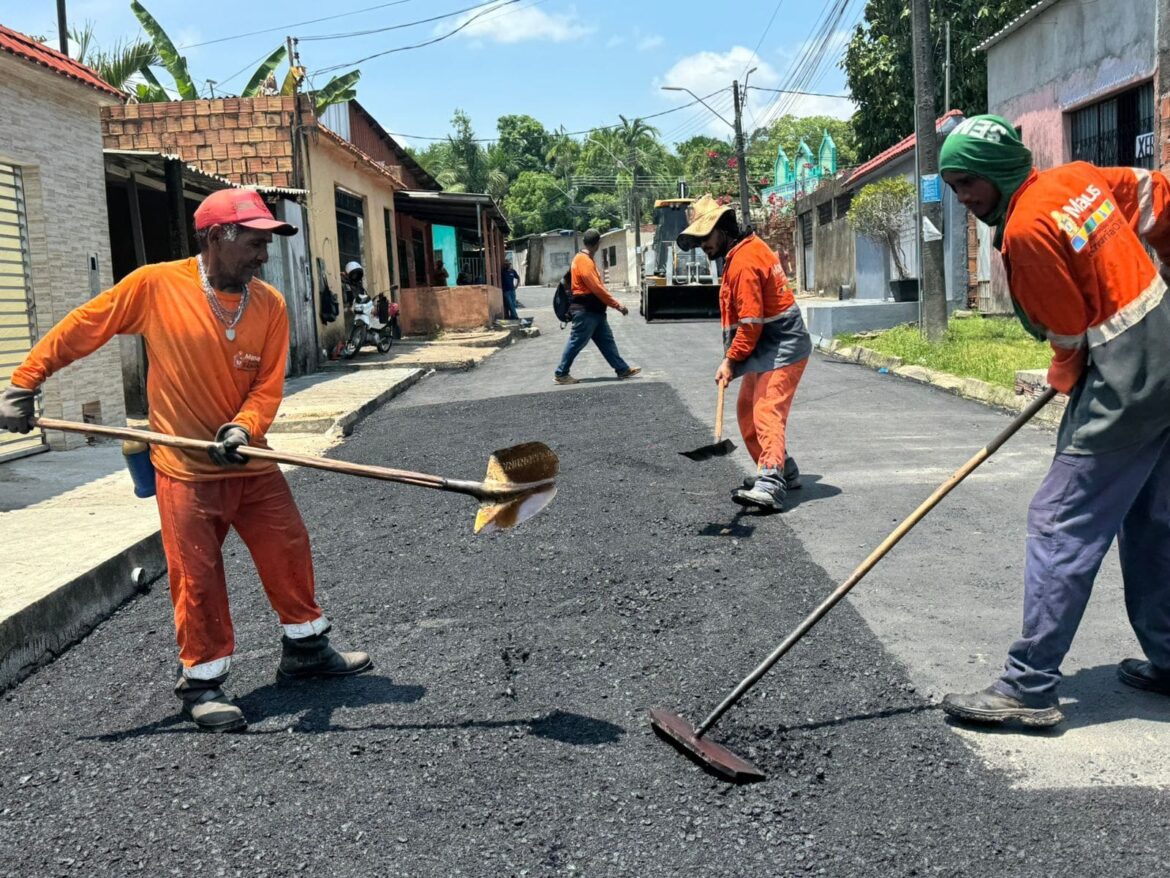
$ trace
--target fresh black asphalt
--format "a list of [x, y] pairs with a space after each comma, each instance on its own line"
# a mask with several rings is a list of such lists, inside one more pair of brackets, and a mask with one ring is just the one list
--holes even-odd
[[[489, 450], [529, 439], [547, 441], [562, 459], [559, 495], [548, 509], [513, 532], [477, 538], [470, 530], [476, 504], [469, 498], [315, 472], [297, 471], [290, 479], [313, 537], [320, 598], [335, 625], [335, 643], [371, 651], [377, 670], [356, 679], [277, 685], [278, 630], [243, 547], [232, 538], [228, 568], [237, 630], [237, 660], [230, 684], [252, 723], [246, 735], [208, 736], [181, 721], [170, 689], [175, 651], [165, 579], [0, 700], [0, 875], [364, 876], [743, 875], [1039, 875], [1150, 876], [1170, 869], [1169, 812], [1157, 791], [1123, 789], [1023, 792], [974, 757], [845, 601], [711, 732], [769, 773], [766, 782], [737, 788], [714, 779], [652, 735], [646, 711], [663, 706], [698, 721], [836, 584], [814, 565], [781, 517], [737, 516], [727, 492], [741, 477], [729, 460], [691, 463], [674, 452], [708, 441], [708, 428], [691, 417], [665, 383], [615, 380], [546, 393], [428, 405], [426, 383], [361, 425], [336, 456], [466, 478], [481, 478]], [[489, 380], [491, 364], [474, 374], [445, 380]]]

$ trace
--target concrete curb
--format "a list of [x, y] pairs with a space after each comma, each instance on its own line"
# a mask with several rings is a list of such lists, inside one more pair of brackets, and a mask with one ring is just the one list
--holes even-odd
[[122, 605], [137, 594], [149, 590], [149, 585], [166, 574], [166, 563], [160, 535], [157, 531], [9, 617], [0, 620], [0, 692], [9, 688], [55, 658], [88, 634]]
[[[976, 379], [956, 376], [916, 365], [908, 365], [900, 358], [857, 346], [848, 346], [835, 339], [826, 341], [822, 339], [817, 342], [817, 348], [837, 360], [854, 363], [880, 371], [885, 370], [896, 376], [935, 387], [961, 397], [1019, 414], [1032, 402], [1033, 395], [1023, 394]], [[1051, 403], [1038, 413], [1033, 420], [1052, 426], [1058, 426], [1063, 415], [1063, 407]]]
[[427, 373], [421, 369], [415, 369], [409, 376], [376, 396], [357, 408], [348, 412], [335, 420], [333, 424], [325, 431], [328, 436], [347, 436], [351, 434], [355, 425], [359, 423], [384, 404], [404, 392], [417, 383]]

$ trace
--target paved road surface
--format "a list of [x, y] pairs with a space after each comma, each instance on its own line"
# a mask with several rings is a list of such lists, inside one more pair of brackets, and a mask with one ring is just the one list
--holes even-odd
[[[244, 550], [233, 541], [229, 561], [239, 649], [232, 684], [253, 724], [246, 736], [197, 734], [179, 720], [165, 681], [174, 668], [169, 606], [162, 588], [128, 605], [78, 646], [7, 694], [0, 713], [0, 874], [421, 875], [1033, 875], [1057, 870], [1087, 875], [1146, 876], [1170, 868], [1163, 789], [1166, 704], [1109, 683], [1110, 664], [1131, 648], [1109, 571], [1075, 656], [1069, 731], [1061, 735], [973, 735], [952, 730], [934, 704], [942, 688], [983, 684], [1018, 622], [1019, 521], [1052, 437], [1032, 430], [951, 499], [720, 724], [716, 735], [768, 771], [769, 781], [740, 789], [715, 781], [652, 736], [646, 709], [665, 705], [697, 720], [931, 488], [1006, 422], [1006, 417], [932, 391], [817, 360], [798, 399], [794, 447], [809, 477], [799, 505], [783, 517], [738, 516], [726, 497], [742, 462], [689, 463], [674, 453], [706, 440], [717, 341], [712, 323], [645, 326], [632, 317], [615, 321], [624, 354], [647, 368], [646, 379], [610, 381], [597, 354], [586, 351], [573, 373], [603, 379], [561, 389], [550, 382], [560, 336], [548, 317], [544, 338], [515, 346], [471, 373], [432, 377], [364, 423], [336, 453], [343, 458], [477, 478], [489, 449], [528, 439], [548, 440], [562, 458], [561, 490], [552, 507], [516, 531], [479, 539], [469, 533], [475, 505], [465, 498], [305, 471], [291, 477], [314, 539], [321, 598], [336, 623], [338, 644], [370, 648], [378, 670], [349, 680], [284, 687], [273, 683], [278, 637]], [[1101, 778], [1067, 760], [1064, 784], [1051, 754], [1081, 751], [1094, 740]], [[526, 305], [552, 292], [523, 290]]]

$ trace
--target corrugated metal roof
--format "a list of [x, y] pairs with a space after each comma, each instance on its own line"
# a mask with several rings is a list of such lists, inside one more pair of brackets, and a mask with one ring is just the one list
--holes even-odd
[[1011, 34], [1060, 0], [1039, 0], [1006, 26], [976, 47], [974, 51], [985, 51]]
[[111, 85], [100, 78], [96, 72], [56, 50], [50, 48], [21, 33], [0, 25], [0, 50], [5, 51], [97, 90], [124, 100], [124, 95]]
[[182, 156], [172, 153], [144, 150], [130, 150], [104, 149], [102, 154], [111, 157], [136, 158], [149, 165], [165, 160], [178, 160], [184, 162], [184, 175], [219, 188], [243, 188], [252, 189], [263, 194], [272, 194], [298, 196], [307, 194], [307, 190], [284, 187], [269, 187], [257, 185], [244, 186], [224, 177], [208, 173], [197, 167], [185, 162]]

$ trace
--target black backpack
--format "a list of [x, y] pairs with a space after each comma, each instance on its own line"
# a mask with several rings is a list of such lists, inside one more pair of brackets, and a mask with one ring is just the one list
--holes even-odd
[[572, 321], [572, 316], [569, 309], [572, 302], [572, 296], [568, 285], [564, 279], [558, 285], [553, 297], [553, 308], [555, 316], [562, 325], [562, 327]]

